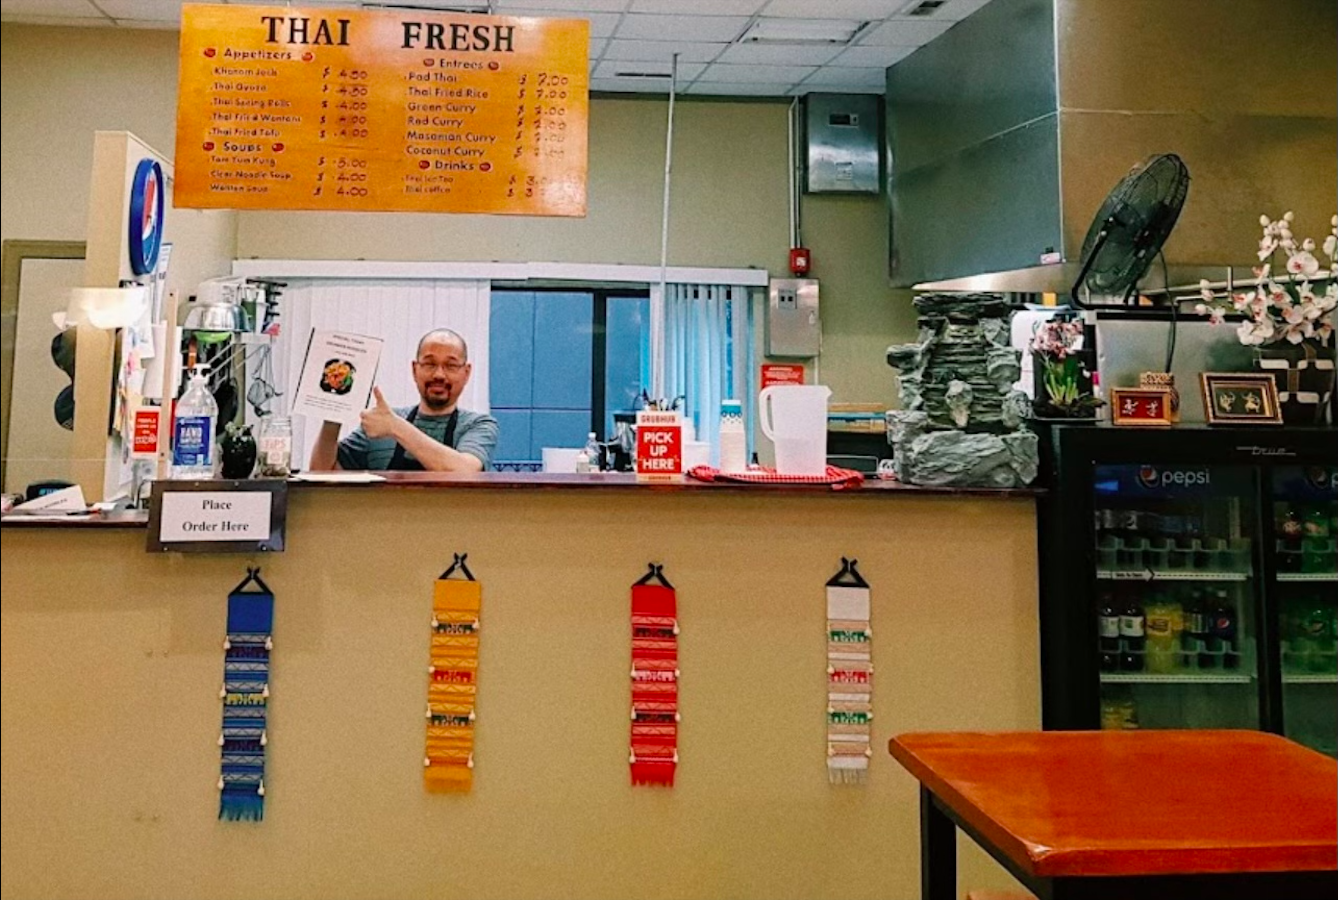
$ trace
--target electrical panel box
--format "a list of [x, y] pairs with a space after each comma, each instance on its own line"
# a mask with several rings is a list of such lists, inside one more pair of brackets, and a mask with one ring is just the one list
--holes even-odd
[[770, 357], [812, 358], [820, 353], [821, 333], [819, 310], [819, 285], [816, 279], [771, 279], [769, 283], [768, 300], [765, 319], [765, 354]]
[[881, 96], [875, 95], [815, 94], [805, 95], [803, 102], [805, 144], [805, 192], [810, 193], [834, 193], [879, 194], [881, 185], [880, 122]]

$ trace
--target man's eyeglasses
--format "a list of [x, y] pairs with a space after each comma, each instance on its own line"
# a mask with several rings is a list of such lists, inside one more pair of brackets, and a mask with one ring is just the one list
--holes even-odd
[[467, 363], [457, 362], [436, 363], [419, 361], [415, 361], [414, 365], [430, 374], [441, 372], [452, 374], [458, 373], [466, 367]]

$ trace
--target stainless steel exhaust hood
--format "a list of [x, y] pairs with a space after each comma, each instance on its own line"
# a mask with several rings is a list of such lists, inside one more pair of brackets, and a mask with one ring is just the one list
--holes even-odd
[[[949, 289], [1068, 292], [1085, 232], [1105, 196], [1133, 165], [1158, 152], [1174, 152], [1187, 162], [1192, 180], [1187, 204], [1165, 250], [1172, 283], [1193, 283], [1199, 276], [1221, 279], [1228, 263], [1247, 274], [1258, 238], [1258, 216], [1295, 210], [1298, 234], [1323, 238], [1338, 201], [1338, 7], [1332, 0], [1169, 0], [995, 0], [887, 72], [888, 192], [891, 218], [890, 273], [892, 285]], [[1161, 283], [1159, 266], [1147, 281]]]

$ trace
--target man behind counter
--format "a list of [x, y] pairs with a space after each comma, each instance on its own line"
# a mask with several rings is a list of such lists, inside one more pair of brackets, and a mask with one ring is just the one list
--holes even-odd
[[411, 369], [421, 400], [416, 406], [394, 409], [385, 400], [379, 388], [374, 388], [374, 405], [361, 413], [361, 427], [339, 442], [340, 423], [324, 422], [311, 455], [310, 470], [317, 471], [336, 469], [459, 472], [478, 472], [487, 468], [498, 438], [498, 423], [489, 415], [459, 409], [456, 405], [472, 373], [467, 344], [461, 335], [449, 329], [436, 329], [422, 336]]

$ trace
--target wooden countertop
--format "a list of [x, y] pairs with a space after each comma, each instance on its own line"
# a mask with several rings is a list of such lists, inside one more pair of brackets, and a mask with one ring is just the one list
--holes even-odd
[[904, 734], [890, 741], [890, 753], [956, 815], [1027, 872], [1039, 877], [1149, 875], [1333, 870], [1338, 864], [1338, 761], [1278, 736], [1250, 731], [1145, 731]]
[[[835, 489], [827, 485], [793, 484], [746, 484], [722, 482], [703, 482], [688, 478], [682, 482], [640, 483], [632, 473], [606, 473], [574, 474], [493, 472], [466, 474], [419, 472], [377, 472], [384, 480], [363, 482], [312, 482], [296, 479], [288, 480], [289, 489], [295, 492], [337, 490], [365, 491], [390, 489], [576, 491], [638, 491], [650, 494], [681, 493], [830, 496], [835, 497], [959, 497], [1007, 499], [1032, 498], [1044, 492], [1040, 488], [1006, 489], [979, 487], [926, 487], [870, 478], [857, 487]], [[89, 529], [106, 528], [140, 528], [148, 525], [147, 511], [128, 511], [112, 514], [63, 519], [48, 517], [33, 519], [11, 515], [0, 519], [0, 527]]]
[[704, 482], [686, 477], [682, 482], [640, 483], [632, 473], [602, 473], [578, 474], [489, 472], [466, 474], [422, 472], [377, 472], [385, 481], [354, 483], [290, 481], [291, 488], [331, 488], [373, 489], [390, 487], [413, 488], [619, 490], [741, 492], [751, 494], [776, 493], [784, 494], [795, 493], [830, 495], [930, 496], [1033, 497], [1042, 492], [1039, 488], [1005, 489], [982, 487], [924, 487], [870, 478], [857, 487], [834, 489], [828, 485], [794, 484], [748, 484], [724, 482]]

